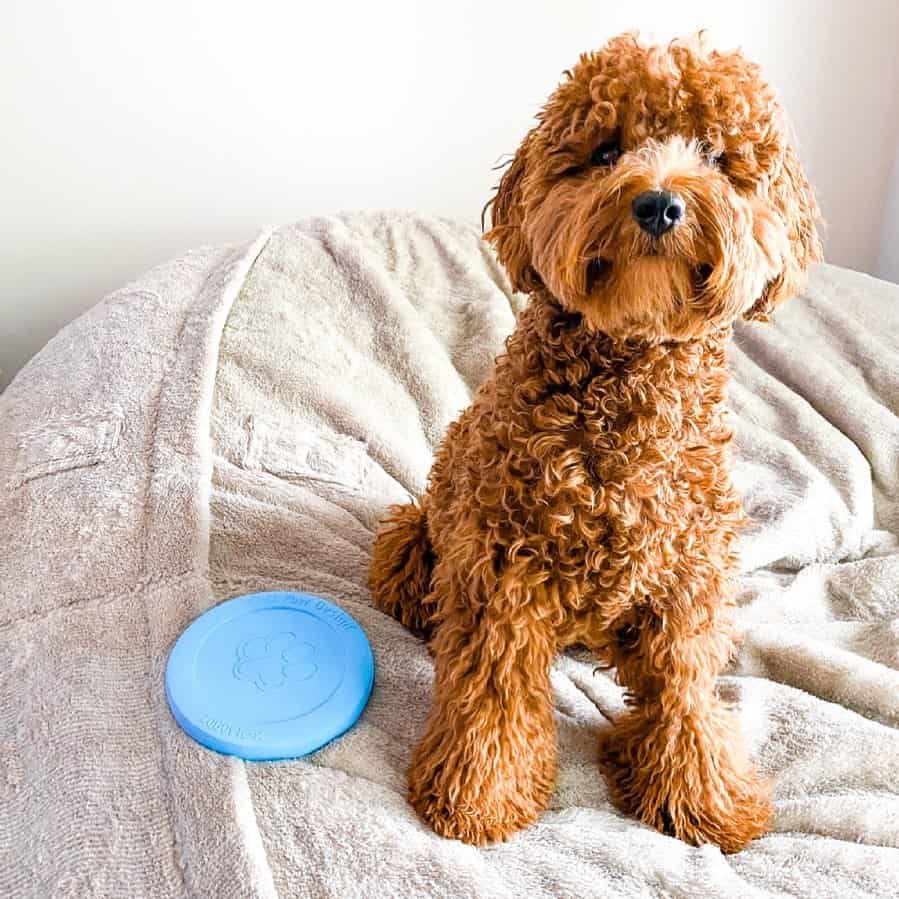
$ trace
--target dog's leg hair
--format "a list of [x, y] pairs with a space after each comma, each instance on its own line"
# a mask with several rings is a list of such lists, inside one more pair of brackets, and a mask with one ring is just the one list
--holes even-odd
[[728, 659], [735, 641], [721, 605], [696, 604], [688, 609], [668, 610], [663, 614], [647, 614], [641, 624], [639, 641], [619, 664], [618, 679], [629, 689], [630, 710], [601, 735], [600, 758], [613, 800], [620, 808], [641, 818], [646, 824], [693, 844], [714, 843], [727, 853], [737, 851], [763, 832], [770, 814], [769, 785], [757, 775], [745, 755], [735, 716], [716, 695], [715, 678]]
[[488, 587], [480, 578], [455, 575], [445, 581], [438, 566], [434, 587], [444, 595], [439, 624], [432, 645], [435, 656], [435, 695], [425, 734], [416, 748], [409, 773], [410, 802], [438, 834], [476, 844], [503, 839], [534, 821], [545, 808], [555, 783], [557, 758], [556, 731], [552, 708], [549, 669], [555, 649], [552, 630], [547, 620], [535, 620], [533, 606], [524, 603], [524, 587], [501, 595], [484, 595]]

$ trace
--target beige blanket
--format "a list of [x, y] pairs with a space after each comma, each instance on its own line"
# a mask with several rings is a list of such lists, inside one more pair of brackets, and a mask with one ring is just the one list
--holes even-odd
[[[732, 355], [731, 403], [738, 437], [738, 481], [756, 526], [744, 538], [740, 617], [746, 639], [737, 669], [722, 680], [721, 690], [737, 704], [752, 752], [776, 783], [773, 831], [736, 857], [662, 837], [612, 810], [594, 759], [597, 733], [622, 706], [621, 690], [585, 657], [562, 656], [552, 670], [561, 743], [561, 778], [550, 808], [537, 825], [505, 844], [481, 850], [438, 838], [418, 821], [405, 802], [403, 771], [429, 705], [432, 665], [423, 644], [372, 608], [364, 585], [371, 533], [384, 506], [422, 490], [434, 446], [488, 370], [520, 302], [471, 227], [402, 214], [371, 214], [308, 221], [261, 236], [252, 246], [196, 251], [114, 294], [52, 341], [0, 398], [0, 896], [305, 897], [896, 896], [899, 881], [899, 288], [826, 265], [815, 270], [806, 294], [781, 310], [772, 326], [741, 326]], [[276, 764], [246, 763], [201, 749], [177, 728], [167, 710], [161, 680], [170, 644], [199, 611], [238, 592], [281, 587], [321, 593], [341, 605], [365, 627], [376, 657], [376, 685], [370, 704], [354, 730], [308, 759]]]

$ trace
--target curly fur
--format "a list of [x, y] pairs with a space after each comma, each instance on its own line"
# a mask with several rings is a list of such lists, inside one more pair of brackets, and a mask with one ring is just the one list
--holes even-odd
[[[732, 714], [714, 691], [716, 678], [735, 649], [731, 616], [736, 538], [743, 516], [729, 476], [729, 430], [725, 418], [726, 346], [736, 317], [760, 318], [799, 287], [809, 261], [819, 257], [815, 200], [789, 143], [783, 112], [756, 67], [737, 53], [708, 52], [699, 38], [648, 48], [627, 34], [581, 60], [551, 97], [501, 180], [492, 208], [491, 240], [515, 287], [531, 297], [491, 376], [441, 443], [421, 505], [394, 508], [374, 540], [370, 587], [379, 607], [430, 639], [435, 659], [435, 702], [409, 770], [410, 801], [437, 833], [478, 844], [503, 838], [538, 818], [554, 788], [557, 749], [548, 669], [556, 652], [576, 644], [591, 648], [627, 689], [629, 711], [600, 737], [599, 761], [615, 803], [651, 826], [695, 844], [709, 842], [734, 852], [763, 831], [769, 815], [768, 786], [746, 758]], [[656, 241], [643, 234], [629, 213], [632, 199], [643, 190], [676, 190], [686, 202], [685, 222]], [[590, 164], [595, 147], [610, 140], [619, 142], [622, 154], [612, 167]]]

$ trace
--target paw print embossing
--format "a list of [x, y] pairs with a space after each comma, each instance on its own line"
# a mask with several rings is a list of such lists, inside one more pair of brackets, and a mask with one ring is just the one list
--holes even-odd
[[237, 646], [233, 674], [236, 679], [251, 681], [258, 690], [263, 691], [280, 688], [289, 683], [295, 684], [308, 680], [318, 672], [318, 666], [313, 660], [317, 651], [315, 645], [299, 640], [293, 632], [279, 632], [264, 636], [258, 636], [247, 639]]

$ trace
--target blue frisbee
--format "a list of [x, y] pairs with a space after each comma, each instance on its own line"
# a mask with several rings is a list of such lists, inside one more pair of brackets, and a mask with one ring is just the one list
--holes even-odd
[[222, 603], [197, 618], [178, 639], [170, 654], [165, 676], [167, 698], [175, 720], [197, 742], [219, 752], [252, 760], [273, 760], [299, 757], [315, 751], [350, 728], [358, 720], [371, 694], [374, 672], [373, 656], [365, 633], [351, 616], [325, 599], [309, 594], [290, 592], [267, 592], [241, 596]]

